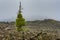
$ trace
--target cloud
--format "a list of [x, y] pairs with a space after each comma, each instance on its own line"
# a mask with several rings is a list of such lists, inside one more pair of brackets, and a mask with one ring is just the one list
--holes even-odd
[[[22, 9], [23, 7], [22, 14], [26, 20], [37, 20], [35, 19], [39, 20], [37, 19], [43, 19], [49, 17], [47, 18], [57, 19], [55, 20], [60, 20], [59, 15], [60, 17], [60, 10], [59, 12], [60, 8], [60, 0], [21, 0], [22, 4]], [[19, 4], [20, 0], [0, 0], [0, 20], [4, 19], [2, 20], [7, 19], [12, 19], [13, 17], [14, 21], [16, 17], [18, 12]]]

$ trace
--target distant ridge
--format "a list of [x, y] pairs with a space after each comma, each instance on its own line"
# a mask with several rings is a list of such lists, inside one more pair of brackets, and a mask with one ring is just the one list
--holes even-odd
[[[57, 21], [53, 19], [43, 19], [45, 20], [40, 20], [30, 21], [26, 21], [26, 26], [24, 27], [29, 27], [33, 29], [60, 29], [60, 21]], [[0, 21], [0, 26], [3, 30], [8, 27], [9, 28], [15, 28], [15, 21], [5, 21], [7, 22], [3, 21]]]
[[52, 28], [56, 28], [60, 29], [60, 21], [59, 21], [52, 19], [46, 19], [42, 20], [38, 20], [32, 21], [27, 21], [27, 25], [29, 26], [33, 26], [42, 27]]

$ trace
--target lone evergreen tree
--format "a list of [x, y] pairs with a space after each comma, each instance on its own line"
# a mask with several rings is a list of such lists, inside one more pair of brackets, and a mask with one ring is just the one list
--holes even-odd
[[16, 26], [18, 31], [21, 31], [22, 30], [22, 26], [25, 26], [25, 20], [22, 15], [21, 12], [21, 1], [20, 4], [18, 14], [16, 20]]

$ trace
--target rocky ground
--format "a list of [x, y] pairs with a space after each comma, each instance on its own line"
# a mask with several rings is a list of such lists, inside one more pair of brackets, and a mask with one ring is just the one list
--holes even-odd
[[43, 21], [28, 21], [26, 25], [25, 27], [24, 25], [24, 28], [28, 28], [28, 30], [26, 31], [22, 31], [18, 32], [16, 29], [15, 22], [0, 22], [0, 40], [60, 40], [60, 22], [52, 20], [46, 20], [48, 21], [45, 20]]
[[5, 30], [7, 31], [0, 32], [0, 40], [60, 40], [58, 37], [58, 36], [57, 32], [51, 31], [52, 32], [47, 31], [47, 32], [42, 30], [30, 31], [32, 30], [25, 31], [21, 31], [19, 32], [15, 30]]

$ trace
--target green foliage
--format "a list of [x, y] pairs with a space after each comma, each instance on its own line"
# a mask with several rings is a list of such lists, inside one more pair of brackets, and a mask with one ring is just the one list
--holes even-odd
[[22, 28], [20, 27], [25, 26], [25, 19], [21, 18], [17, 18], [16, 21], [16, 26]]
[[16, 31], [17, 30], [20, 31], [24, 31], [25, 32], [31, 30], [28, 28], [23, 27], [21, 28], [17, 27]]
[[21, 13], [20, 10], [17, 16], [16, 22], [17, 30], [20, 31], [23, 25], [24, 26], [25, 26], [25, 22], [26, 23], [24, 18], [23, 18]]
[[18, 27], [17, 26], [17, 31], [23, 31], [23, 29]]
[[18, 12], [17, 18], [22, 18], [22, 15], [20, 11], [19, 10], [19, 14]]

